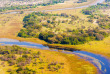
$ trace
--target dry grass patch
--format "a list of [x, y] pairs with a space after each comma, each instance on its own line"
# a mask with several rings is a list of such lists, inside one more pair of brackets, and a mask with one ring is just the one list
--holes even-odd
[[23, 19], [25, 15], [28, 15], [26, 14], [0, 14], [0, 38], [9, 38], [16, 39], [22, 41], [27, 41], [36, 42], [41, 44], [45, 44], [46, 42], [43, 41], [38, 39], [39, 38], [23, 38], [17, 37], [18, 32], [22, 29], [23, 25]]
[[22, 20], [24, 15], [14, 14], [15, 15], [11, 14], [5, 14], [7, 15], [3, 14], [4, 15], [1, 14], [0, 16], [3, 17], [0, 21], [0, 27], [1, 25], [0, 30], [0, 34], [1, 36], [8, 35], [14, 35], [15, 36], [18, 31], [22, 28]]

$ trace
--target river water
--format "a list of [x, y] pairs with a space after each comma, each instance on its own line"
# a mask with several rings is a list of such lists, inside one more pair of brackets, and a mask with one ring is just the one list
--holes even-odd
[[[41, 12], [46, 12], [51, 11], [49, 12], [53, 11], [57, 11], [64, 10], [76, 9], [88, 7], [93, 5], [97, 5], [97, 3], [102, 3], [106, 0], [97, 0], [97, 1], [88, 5], [81, 6], [75, 7], [66, 8], [56, 9], [48, 10], [44, 10], [40, 11]], [[4, 13], [2, 14], [16, 14], [20, 12], [15, 11], [14, 12], [10, 12]], [[26, 13], [39, 12], [38, 10], [36, 11], [24, 11], [24, 13]]]
[[[80, 59], [84, 59], [90, 62], [95, 65], [101, 74], [110, 74], [110, 60], [106, 58], [103, 56], [96, 54], [84, 51], [74, 51], [72, 52], [63, 50], [62, 53], [70, 54], [74, 54], [79, 56], [80, 57], [82, 58]], [[47, 46], [45, 46], [41, 44], [34, 43], [30, 42], [21, 42], [17, 40], [5, 38], [0, 38], [0, 44], [3, 45], [16, 45], [25, 47], [34, 48], [38, 48], [43, 50], [47, 50], [59, 52], [58, 51], [57, 49], [51, 49]]]
[[[96, 66], [99, 71], [99, 73], [104, 74], [110, 74], [110, 60], [106, 58], [103, 56], [97, 54], [89, 53], [91, 52], [81, 51], [76, 51], [70, 52], [63, 50], [62, 53], [70, 54], [74, 54], [77, 55], [82, 58], [90, 62]], [[34, 48], [38, 48], [43, 50], [47, 50], [58, 51], [57, 49], [53, 49], [53, 50], [48, 47], [49, 46], [44, 46], [41, 44], [34, 43], [30, 42], [21, 42], [17, 40], [5, 38], [0, 38], [0, 44], [3, 45], [16, 45], [25, 47]], [[64, 8], [60, 9], [48, 10], [42, 10], [46, 12], [49, 11], [57, 11], [62, 10], [75, 9], [87, 7], [94, 5], [96, 5], [98, 3], [102, 3], [105, 1], [103, 0], [99, 0], [94, 3], [91, 3], [91, 4], [78, 7]], [[8, 13], [3, 13], [6, 14], [15, 14], [20, 12], [10, 12]], [[37, 12], [39, 11], [25, 11], [25, 13]]]

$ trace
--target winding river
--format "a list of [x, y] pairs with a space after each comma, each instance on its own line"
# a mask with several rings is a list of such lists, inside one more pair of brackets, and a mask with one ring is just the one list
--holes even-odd
[[[100, 55], [91, 53], [90, 52], [82, 51], [75, 51], [71, 52], [63, 50], [63, 51], [60, 52], [68, 54], [73, 54], [77, 55], [82, 58], [90, 62], [96, 66], [99, 71], [99, 73], [104, 74], [110, 74], [110, 60]], [[16, 45], [25, 47], [34, 48], [38, 48], [43, 50], [47, 50], [59, 52], [58, 51], [57, 49], [51, 49], [47, 46], [45, 46], [41, 44], [34, 43], [30, 42], [21, 42], [17, 40], [5, 38], [0, 38], [0, 44], [3, 45]]]
[[[62, 53], [71, 54], [73, 54], [77, 55], [82, 58], [90, 62], [96, 66], [99, 71], [99, 73], [104, 74], [110, 74], [110, 60], [101, 55], [95, 54], [89, 52], [83, 51], [76, 51], [70, 52], [63, 50]], [[30, 42], [21, 42], [17, 40], [5, 38], [0, 38], [0, 44], [3, 45], [17, 45], [25, 47], [34, 48], [38, 48], [44, 50], [56, 51], [56, 52], [59, 50], [55, 49], [51, 49], [47, 46], [42, 46], [44, 45]], [[91, 4], [78, 7], [64, 8], [60, 9], [46, 10], [42, 10], [46, 12], [49, 11], [57, 11], [62, 10], [75, 9], [87, 7], [94, 5], [98, 4], [96, 3], [101, 3], [105, 1], [103, 0], [99, 0], [94, 3], [91, 3]], [[7, 13], [3, 13], [6, 14], [15, 14], [20, 12], [9, 12]], [[39, 11], [25, 11], [25, 13], [37, 12]]]

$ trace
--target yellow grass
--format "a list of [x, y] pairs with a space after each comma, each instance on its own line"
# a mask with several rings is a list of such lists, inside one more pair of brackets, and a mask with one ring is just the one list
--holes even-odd
[[2, 61], [0, 61], [0, 64], [4, 62], [4, 64], [2, 65], [0, 65], [0, 73], [3, 74], [10, 74], [6, 71], [9, 69], [13, 69], [14, 70], [18, 68], [14, 66], [8, 66], [10, 65], [6, 62]]
[[109, 15], [110, 17], [110, 9], [104, 9], [99, 11], [101, 12], [99, 13], [102, 13], [106, 15]]
[[18, 31], [22, 28], [22, 20], [24, 15], [20, 15], [14, 14], [16, 15], [10, 14], [5, 14], [7, 15], [4, 14], [2, 15], [0, 15], [2, 18], [0, 18], [0, 26], [1, 24], [0, 30], [0, 34], [1, 36], [6, 35], [16, 35]]
[[[28, 49], [32, 52], [36, 52], [40, 51], [41, 53], [41, 54], [40, 58], [44, 60], [42, 61], [46, 61], [49, 63], [37, 64], [37, 66], [32, 66], [32, 64], [25, 66], [28, 67], [31, 69], [36, 70], [39, 74], [43, 74], [41, 73], [46, 74], [95, 74], [97, 73], [96, 69], [97, 71], [96, 67], [95, 67], [87, 61], [86, 61], [82, 59], [78, 59], [80, 58], [72, 54], [65, 54], [58, 52], [46, 50], [34, 49], [35, 48], [30, 48]], [[60, 71], [56, 72], [48, 71], [45, 67], [47, 67], [48, 64], [52, 62], [54, 62], [52, 61], [60, 63], [64, 63], [64, 68], [59, 70]], [[18, 68], [14, 65], [15, 66], [9, 66], [7, 62], [2, 61], [0, 61], [0, 73], [3, 74], [10, 74], [6, 71], [9, 69], [10, 69], [14, 70]], [[38, 68], [42, 67], [43, 66], [44, 68], [43, 70]], [[5, 63], [3, 64], [1, 64], [3, 62]]]
[[95, 53], [105, 55], [105, 56], [110, 57], [110, 36], [106, 38], [102, 41], [92, 41], [88, 43], [82, 45], [78, 45], [76, 46], [82, 50]]
[[47, 43], [46, 42], [38, 39], [39, 38], [23, 38], [17, 37], [18, 32], [22, 29], [23, 25], [23, 19], [25, 15], [28, 15], [26, 14], [0, 14], [0, 38], [10, 38], [17, 39], [21, 41], [28, 41], [37, 42], [43, 44]]

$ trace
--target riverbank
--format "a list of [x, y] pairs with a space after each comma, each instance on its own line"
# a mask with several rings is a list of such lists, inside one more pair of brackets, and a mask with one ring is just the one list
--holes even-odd
[[109, 44], [110, 40], [110, 36], [101, 41], [92, 41], [84, 44], [78, 45], [68, 45], [54, 44], [45, 44], [48, 46], [52, 48], [64, 49], [72, 51], [76, 50], [80, 51], [84, 51], [91, 52], [93, 53], [102, 55], [108, 58], [110, 57], [110, 49], [109, 51], [110, 47], [110, 42]]
[[74, 51], [78, 50], [79, 51], [83, 51], [92, 52], [93, 53], [102, 55], [108, 58], [110, 57], [110, 52], [109, 48], [110, 50], [110, 45], [109, 40], [110, 42], [110, 36], [106, 38], [102, 41], [92, 41], [84, 44], [78, 45], [68, 45], [54, 44], [49, 44], [42, 40], [40, 40], [36, 38], [23, 38], [19, 37], [8, 36], [4, 36], [0, 37], [1, 38], [5, 38], [16, 39], [20, 41], [24, 41], [37, 43], [45, 45], [50, 47], [51, 48], [56, 48], [60, 50], [66, 49], [64, 50]]

